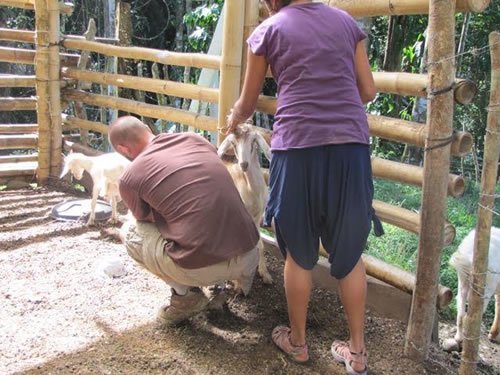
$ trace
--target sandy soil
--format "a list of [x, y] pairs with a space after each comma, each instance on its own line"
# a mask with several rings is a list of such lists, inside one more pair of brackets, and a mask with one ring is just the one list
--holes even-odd
[[[47, 216], [54, 205], [77, 194], [70, 189], [59, 186], [50, 189], [40, 188], [0, 192], [0, 349], [0, 374], [7, 374], [248, 374], [344, 374], [344, 368], [331, 360], [329, 352], [331, 341], [336, 338], [346, 338], [347, 331], [342, 309], [336, 296], [321, 290], [314, 290], [308, 324], [308, 338], [312, 361], [307, 365], [296, 365], [286, 359], [274, 346], [270, 339], [270, 332], [275, 325], [287, 323], [286, 304], [281, 282], [282, 262], [269, 259], [271, 271], [276, 281], [274, 286], [263, 285], [258, 278], [250, 296], [232, 299], [223, 311], [203, 313], [180, 327], [163, 329], [154, 322], [157, 309], [168, 300], [168, 288], [159, 280], [136, 266], [122, 246], [105, 235], [104, 230], [109, 224], [88, 227], [83, 223], [56, 222]], [[436, 346], [431, 349], [430, 358], [425, 364], [416, 364], [402, 356], [406, 326], [396, 321], [377, 318], [369, 314], [366, 333], [369, 358], [370, 374], [456, 374], [459, 363], [459, 353], [446, 353]], [[480, 351], [485, 363], [480, 364], [479, 372], [485, 374], [500, 374], [499, 346], [489, 343], [483, 334]], [[123, 277], [109, 278], [98, 266], [109, 256], [120, 258], [127, 272]], [[442, 337], [452, 335], [452, 324], [442, 323]]]

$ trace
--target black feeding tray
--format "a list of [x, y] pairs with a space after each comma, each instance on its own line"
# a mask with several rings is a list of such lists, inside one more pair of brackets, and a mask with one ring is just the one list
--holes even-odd
[[[53, 207], [50, 213], [50, 217], [58, 220], [73, 221], [83, 220], [87, 221], [90, 214], [91, 204], [91, 199], [75, 199], [73, 200], [65, 201], [58, 204]], [[98, 200], [96, 204], [95, 213], [95, 221], [103, 221], [109, 219], [112, 215], [112, 207], [106, 202]]]

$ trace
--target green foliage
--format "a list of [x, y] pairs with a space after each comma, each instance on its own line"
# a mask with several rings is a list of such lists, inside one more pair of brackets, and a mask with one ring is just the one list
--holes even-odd
[[[440, 283], [450, 288], [456, 296], [457, 289], [457, 279], [456, 272], [448, 263], [451, 256], [462, 240], [476, 224], [477, 212], [479, 197], [479, 185], [470, 182], [462, 198], [447, 198], [447, 217], [456, 229], [456, 237], [452, 244], [444, 248], [442, 253], [440, 271]], [[416, 257], [418, 246], [418, 239], [416, 235], [394, 226], [384, 223], [385, 236], [375, 237], [372, 233], [368, 239], [367, 253], [411, 272], [416, 271]], [[419, 188], [381, 180], [375, 180], [375, 198], [416, 212], [420, 209], [421, 192]], [[450, 307], [441, 312], [443, 317], [452, 319], [456, 313], [456, 304], [454, 300]], [[486, 321], [490, 322], [494, 313], [494, 306], [491, 302], [485, 316]], [[493, 225], [500, 228], [500, 216], [493, 214]], [[496, 203], [495, 211], [500, 211], [500, 203]], [[500, 186], [497, 186], [497, 193], [500, 193]]]
[[207, 51], [223, 6], [223, 0], [217, 0], [216, 2], [210, 5], [206, 4], [199, 6], [192, 11], [186, 14], [183, 19], [185, 24], [191, 27], [192, 31], [188, 38], [189, 45], [193, 51], [200, 52], [205, 52]]

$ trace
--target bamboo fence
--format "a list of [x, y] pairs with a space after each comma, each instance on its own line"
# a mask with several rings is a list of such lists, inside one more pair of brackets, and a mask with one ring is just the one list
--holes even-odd
[[[19, 8], [31, 10], [35, 10], [36, 0], [0, 0], [0, 6], [6, 6]], [[73, 11], [74, 7], [72, 3], [61, 3], [63, 2], [57, 4], [58, 12], [63, 13], [61, 14], [71, 15]]]
[[50, 30], [49, 25], [49, 16], [46, 0], [35, 0], [35, 7], [36, 48], [35, 64], [37, 105], [37, 121], [39, 125], [38, 130], [38, 166], [37, 175], [38, 181], [42, 184], [47, 183], [50, 173], [51, 145], [50, 118], [50, 110], [49, 87], [50, 76], [49, 69], [49, 34]]
[[435, 301], [437, 296], [441, 253], [444, 241], [445, 229], [446, 199], [450, 161], [450, 148], [453, 126], [453, 93], [452, 89], [455, 78], [454, 63], [455, 1], [431, 0], [429, 6], [429, 20], [428, 33], [432, 36], [429, 40], [428, 55], [429, 76], [428, 92], [437, 94], [431, 96], [428, 102], [424, 162], [424, 173], [422, 191], [422, 204], [420, 214], [420, 228], [416, 276], [416, 289], [412, 297], [412, 304], [405, 344], [405, 354], [411, 358], [422, 361], [427, 357], [436, 315]]
[[[35, 44], [35, 32], [28, 30], [16, 30], [5, 28], [0, 28], [0, 40], [12, 41]], [[112, 44], [117, 44], [119, 39], [101, 37], [97, 37], [94, 39], [98, 42]], [[65, 35], [65, 38], [68, 39], [82, 40], [87, 39], [83, 36], [73, 35]]]
[[34, 133], [38, 132], [38, 125], [36, 124], [0, 124], [0, 134], [17, 134], [30, 133]]
[[492, 216], [495, 206], [495, 190], [497, 178], [498, 161], [500, 154], [500, 117], [499, 113], [500, 95], [500, 31], [490, 33], [489, 40], [491, 59], [491, 79], [490, 104], [487, 121], [484, 150], [483, 169], [481, 179], [481, 191], [478, 209], [478, 217], [476, 228], [472, 269], [470, 281], [471, 285], [468, 301], [468, 308], [465, 320], [462, 358], [459, 371], [459, 375], [468, 375], [475, 374], [478, 360], [478, 350], [483, 310], [486, 276], [488, 269], [489, 248], [492, 222]]

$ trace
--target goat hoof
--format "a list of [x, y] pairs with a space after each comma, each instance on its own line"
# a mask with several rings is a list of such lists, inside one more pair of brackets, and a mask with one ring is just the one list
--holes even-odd
[[447, 338], [449, 339], [444, 340], [442, 346], [444, 350], [448, 352], [459, 351], [461, 350], [461, 344], [456, 339], [452, 338]]
[[272, 276], [268, 273], [266, 274], [260, 274], [261, 278], [262, 276], [263, 282], [264, 284], [268, 284], [269, 285], [273, 284], [273, 280]]

